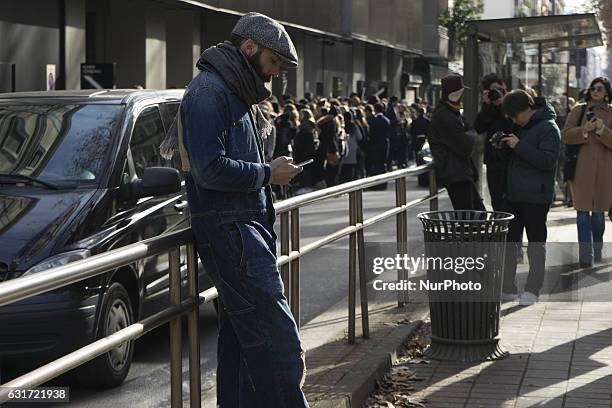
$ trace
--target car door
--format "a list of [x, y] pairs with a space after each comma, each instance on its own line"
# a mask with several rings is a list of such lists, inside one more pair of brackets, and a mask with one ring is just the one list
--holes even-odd
[[[173, 167], [172, 161], [163, 159], [159, 153], [159, 146], [165, 136], [166, 130], [159, 105], [155, 104], [147, 107], [142, 110], [136, 119], [130, 139], [128, 159], [132, 161], [136, 178], [141, 178], [146, 167]], [[135, 203], [138, 222], [137, 228], [139, 240], [146, 239], [188, 227], [187, 219], [184, 215], [184, 209], [181, 205], [186, 199], [183, 192], [165, 195], [141, 198]], [[160, 310], [169, 304], [168, 295], [168, 254], [164, 253], [159, 255], [146, 258], [139, 266], [143, 282], [143, 316], [147, 316]], [[181, 256], [181, 264], [185, 265], [185, 257]]]

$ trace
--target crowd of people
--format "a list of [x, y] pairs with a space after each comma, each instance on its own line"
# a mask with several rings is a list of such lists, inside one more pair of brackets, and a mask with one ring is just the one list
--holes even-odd
[[612, 108], [612, 87], [607, 77], [595, 78], [578, 103], [559, 116], [551, 103], [531, 90], [508, 90], [502, 78], [493, 73], [482, 79], [482, 105], [474, 124], [475, 133], [462, 116], [461, 107], [465, 87], [460, 75], [449, 75], [442, 80], [442, 101], [433, 113], [428, 138], [435, 163], [439, 184], [446, 187], [455, 210], [486, 210], [483, 201], [475, 186], [478, 175], [472, 156], [477, 135], [485, 135], [484, 162], [486, 166], [487, 182], [493, 210], [510, 213], [514, 216], [509, 226], [504, 272], [503, 292], [506, 300], [517, 298], [516, 270], [521, 251], [523, 232], [527, 233], [529, 268], [528, 281], [518, 300], [521, 305], [530, 305], [538, 301], [544, 278], [547, 234], [547, 215], [554, 201], [557, 175], [561, 173], [571, 195], [573, 205], [577, 212], [577, 224], [580, 267], [591, 267], [594, 263], [601, 262], [606, 211], [612, 217]]
[[543, 282], [548, 212], [556, 197], [556, 187], [561, 187], [567, 204], [576, 208], [580, 266], [587, 267], [601, 261], [606, 211], [612, 220], [612, 183], [609, 177], [612, 172], [612, 87], [608, 78], [600, 77], [593, 80], [589, 89], [582, 92], [578, 101], [571, 98], [549, 102], [531, 89], [508, 90], [502, 78], [493, 73], [485, 76], [481, 81], [482, 106], [472, 126], [462, 117], [462, 101], [465, 88], [461, 75], [449, 75], [443, 79], [441, 101], [435, 108], [420, 98], [410, 104], [395, 97], [383, 98], [372, 96], [364, 100], [355, 92], [347, 98], [306, 97], [297, 101], [288, 94], [279, 99], [273, 97], [259, 104], [264, 116], [275, 126], [265, 141], [265, 153], [267, 162], [282, 156], [292, 157], [294, 165], [313, 159], [289, 186], [277, 186], [275, 193], [279, 198], [302, 193], [424, 162], [420, 151], [427, 140], [435, 163], [438, 185], [446, 188], [455, 210], [487, 210], [475, 184], [479, 176], [473, 157], [476, 137], [485, 137], [484, 162], [492, 210], [513, 213], [508, 236], [509, 246], [505, 269], [504, 298], [511, 299], [519, 296], [515, 281], [517, 259], [522, 256], [521, 243], [524, 230], [528, 235], [529, 278], [519, 300], [524, 306], [537, 302]]
[[278, 99], [274, 97], [258, 104], [266, 119], [274, 125], [272, 131], [265, 139], [265, 155], [268, 162], [282, 156], [291, 156], [295, 165], [313, 159], [312, 164], [305, 165], [303, 170], [288, 187], [277, 187], [275, 193], [279, 197], [309, 192], [316, 188], [327, 187], [369, 176], [377, 175], [393, 169], [406, 167], [412, 163], [421, 163], [419, 153], [425, 142], [432, 110], [428, 103], [419, 99], [410, 104], [395, 97], [381, 98], [373, 96], [365, 100], [355, 93], [346, 98], [334, 98], [314, 97], [309, 94], [297, 101], [290, 94]]

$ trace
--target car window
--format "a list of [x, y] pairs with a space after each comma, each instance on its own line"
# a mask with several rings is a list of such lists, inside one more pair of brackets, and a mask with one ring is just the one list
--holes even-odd
[[[176, 117], [181, 102], [179, 101], [174, 102], [169, 102], [165, 104], [166, 109], [167, 121], [166, 126], [169, 130], [171, 126]], [[176, 151], [172, 159], [172, 166], [180, 171], [181, 170], [180, 159], [178, 151]], [[181, 180], [184, 176], [181, 171]]]
[[108, 171], [108, 158], [114, 145], [113, 140], [115, 129], [120, 120], [123, 107], [119, 105], [77, 104], [65, 104], [37, 105], [15, 104], [0, 104], [0, 173], [21, 174], [57, 183], [70, 182], [98, 182]]
[[158, 106], [151, 106], [142, 111], [138, 117], [135, 124], [130, 143], [130, 147], [137, 177], [141, 178], [143, 174], [144, 169], [148, 167], [173, 167], [171, 162], [162, 158], [159, 152], [159, 147], [165, 136], [165, 132], [159, 108]]
[[180, 102], [168, 102], [170, 103], [166, 103], [166, 108], [168, 115], [169, 119], [169, 124], [173, 121], [178, 111], [180, 104]]

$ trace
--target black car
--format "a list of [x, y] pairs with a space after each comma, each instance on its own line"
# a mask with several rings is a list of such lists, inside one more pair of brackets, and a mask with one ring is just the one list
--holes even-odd
[[[187, 227], [189, 215], [184, 184], [179, 177], [178, 162], [163, 160], [158, 148], [179, 106], [182, 91], [116, 90], [90, 90], [0, 94], [0, 282], [35, 273], [146, 239]], [[123, 328], [168, 306], [168, 254], [147, 258], [129, 266], [78, 283], [0, 308], [0, 368], [18, 366], [24, 363], [40, 365]], [[116, 386], [125, 379], [131, 363], [134, 345], [130, 342], [79, 368], [77, 378], [85, 384], [97, 386]], [[210, 281], [200, 267], [200, 290], [211, 287]], [[161, 193], [151, 197], [135, 186], [146, 185]], [[181, 272], [186, 286], [186, 258], [181, 250]]]

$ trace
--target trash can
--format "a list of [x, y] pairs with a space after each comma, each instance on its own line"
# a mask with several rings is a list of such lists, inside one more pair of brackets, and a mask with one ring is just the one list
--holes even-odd
[[509, 354], [499, 345], [499, 326], [505, 245], [509, 222], [514, 218], [512, 214], [501, 212], [463, 211], [434, 211], [417, 215], [423, 226], [425, 250], [426, 283], [423, 287], [428, 293], [431, 323], [431, 345], [424, 353], [430, 359], [466, 362], [475, 362], [505, 358]]

